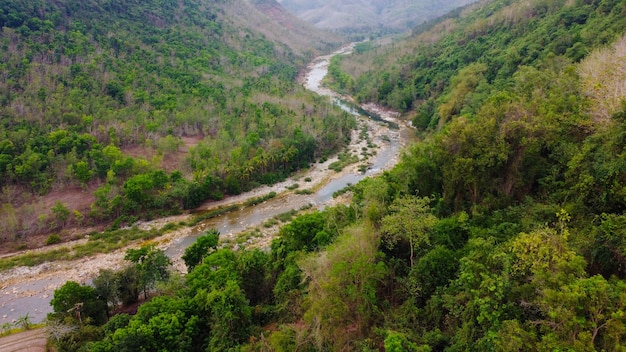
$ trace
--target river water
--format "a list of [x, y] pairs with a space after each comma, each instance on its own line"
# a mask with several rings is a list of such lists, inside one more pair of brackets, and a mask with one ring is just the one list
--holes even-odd
[[[327, 74], [330, 60], [334, 55], [344, 55], [350, 53], [353, 45], [349, 45], [331, 54], [316, 58], [308, 67], [303, 84], [309, 90], [326, 97], [345, 111], [353, 115], [369, 125], [371, 136], [374, 143], [379, 146], [376, 151], [376, 155], [368, 159], [369, 167], [365, 173], [355, 171], [342, 173], [336, 177], [332, 177], [312, 195], [300, 195], [290, 192], [252, 207], [246, 207], [206, 221], [192, 231], [191, 235], [176, 240], [165, 252], [171, 257], [180, 257], [186, 248], [208, 229], [214, 228], [219, 231], [222, 238], [231, 236], [252, 227], [259, 226], [265, 221], [277, 215], [293, 210], [299, 209], [310, 204], [321, 210], [332, 201], [334, 193], [369, 176], [373, 176], [391, 168], [396, 163], [401, 147], [412, 133], [407, 133], [406, 129], [391, 129], [383, 124], [371, 120], [364, 116], [356, 109], [345, 102], [346, 98], [341, 97], [331, 90], [322, 86], [322, 81]], [[361, 146], [355, 146], [351, 152], [359, 154]], [[320, 166], [327, 169], [332, 160]], [[300, 187], [307, 185], [299, 182]], [[373, 133], [375, 128], [377, 133]]]
[[[219, 230], [221, 238], [229, 238], [247, 229], [258, 226], [277, 215], [309, 205], [322, 209], [331, 203], [333, 193], [359, 181], [366, 177], [375, 175], [392, 167], [397, 162], [401, 146], [406, 143], [412, 134], [406, 126], [399, 124], [400, 128], [392, 129], [390, 125], [374, 121], [362, 115], [362, 110], [346, 102], [349, 98], [341, 97], [329, 89], [322, 87], [321, 83], [328, 71], [329, 62], [331, 57], [350, 53], [352, 46], [347, 46], [331, 54], [316, 58], [309, 66], [303, 83], [306, 88], [316, 93], [329, 98], [332, 102], [359, 119], [360, 123], [368, 125], [371, 141], [377, 145], [376, 154], [367, 160], [369, 167], [365, 173], [357, 171], [355, 167], [323, 179], [322, 183], [317, 185], [313, 194], [303, 195], [287, 192], [284, 185], [267, 189], [266, 194], [271, 190], [280, 195], [256, 206], [250, 206], [204, 221], [185, 233], [185, 236], [175, 238], [165, 246], [167, 255], [174, 259], [180, 258], [186, 248], [208, 229], [213, 228]], [[51, 263], [49, 267], [39, 268], [39, 272], [46, 272], [46, 275], [25, 275], [25, 280], [11, 280], [11, 284], [3, 285], [5, 272], [0, 274], [0, 325], [28, 314], [33, 322], [43, 321], [47, 313], [52, 311], [49, 303], [54, 291], [68, 279], [61, 270], [58, 274], [50, 273], [56, 264]], [[328, 174], [328, 165], [332, 159], [322, 164], [315, 164], [311, 173], [322, 170]], [[360, 154], [362, 145], [352, 145], [353, 153]], [[111, 263], [120, 262], [119, 253], [116, 257], [110, 256]], [[305, 188], [308, 184], [298, 181], [301, 188]], [[88, 282], [91, 277], [82, 277], [82, 282]], [[389, 113], [385, 119], [393, 119]], [[255, 195], [265, 190], [256, 190]], [[22, 268], [26, 272], [32, 269]]]

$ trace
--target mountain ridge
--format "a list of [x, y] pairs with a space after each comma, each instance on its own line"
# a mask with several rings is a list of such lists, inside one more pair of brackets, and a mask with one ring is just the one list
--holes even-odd
[[301, 0], [278, 0], [283, 6], [301, 18], [313, 24], [319, 28], [330, 29], [341, 32], [355, 32], [365, 34], [369, 31], [385, 31], [400, 32], [408, 30], [417, 25], [447, 12], [455, 8], [469, 4], [474, 0], [449, 0], [436, 3], [424, 0], [413, 1], [409, 0], [397, 0], [393, 1], [377, 0], [354, 0], [349, 2], [337, 0], [315, 0], [311, 1]]

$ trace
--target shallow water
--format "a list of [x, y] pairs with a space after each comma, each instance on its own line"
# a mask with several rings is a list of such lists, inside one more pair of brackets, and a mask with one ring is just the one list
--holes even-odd
[[[206, 220], [188, 236], [177, 240], [165, 251], [171, 257], [179, 257], [183, 254], [185, 249], [207, 230], [213, 228], [219, 230], [221, 238], [232, 236], [249, 228], [258, 226], [277, 215], [301, 208], [310, 204], [321, 210], [333, 199], [333, 193], [353, 184], [357, 183], [366, 177], [375, 175], [384, 170], [390, 169], [395, 163], [401, 146], [401, 136], [399, 130], [388, 129], [386, 134], [389, 140], [374, 139], [373, 142], [379, 146], [376, 150], [376, 155], [369, 159], [370, 166], [366, 172], [344, 173], [339, 177], [330, 180], [313, 194], [307, 195], [288, 194], [279, 196], [257, 205], [230, 212], [213, 219]], [[331, 54], [317, 58], [309, 65], [304, 84], [306, 88], [321, 95], [330, 97], [334, 103], [349, 113], [361, 118], [367, 118], [356, 109], [345, 103], [336, 93], [329, 89], [321, 86], [322, 81], [328, 72], [328, 66], [332, 56], [350, 53], [353, 46], [349, 45]], [[306, 184], [299, 183], [302, 188], [306, 188]]]

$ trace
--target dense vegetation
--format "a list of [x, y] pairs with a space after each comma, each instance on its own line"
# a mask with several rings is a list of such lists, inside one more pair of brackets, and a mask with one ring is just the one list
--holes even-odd
[[[72, 224], [81, 225], [117, 219], [118, 223], [131, 222], [139, 215], [148, 217], [195, 207], [204, 201], [238, 193], [262, 183], [272, 183], [344, 145], [354, 124], [352, 118], [328, 107], [297, 84], [295, 78], [299, 67], [309, 59], [301, 49], [295, 51], [280, 42], [269, 40], [271, 23], [257, 28], [241, 27], [242, 19], [235, 21], [225, 14], [245, 9], [240, 16], [261, 17], [252, 5], [239, 1], [130, 1], [102, 0], [85, 2], [76, 0], [46, 1], [7, 0], [0, 3], [0, 213], [0, 241], [21, 240], [33, 233], [53, 231]], [[42, 197], [55, 190], [63, 194], [82, 191], [93, 204], [79, 209], [63, 202], [57, 203], [55, 212]], [[338, 43], [317, 41], [313, 29], [308, 36], [290, 37], [290, 41], [300, 40], [299, 47], [311, 46], [306, 55]]]
[[625, 30], [623, 1], [580, 1], [568, 3], [564, 1], [484, 1], [453, 12], [438, 21], [432, 21], [416, 28], [409, 39], [393, 44], [394, 50], [383, 47], [377, 49], [372, 43], [362, 44], [357, 56], [352, 57], [335, 70], [335, 87], [345, 90], [362, 101], [375, 101], [401, 111], [417, 111], [415, 125], [424, 128], [447, 122], [454, 116], [475, 114], [489, 97], [502, 90], [509, 90], [521, 68], [534, 67], [542, 70], [550, 58], [557, 57], [570, 63], [578, 62], [595, 48], [613, 43]]
[[[523, 65], [514, 62], [505, 71], [501, 66], [491, 75], [492, 66], [478, 60], [450, 73], [448, 61], [432, 61], [430, 71], [454, 76], [450, 84], [428, 89], [430, 119], [445, 118], [448, 123], [435, 132], [436, 122], [422, 142], [408, 148], [399, 166], [381, 177], [368, 179], [352, 187], [353, 203], [302, 216], [282, 228], [270, 251], [218, 249], [214, 231], [188, 249], [186, 262], [191, 271], [184, 278], [172, 277], [148, 293], [161, 294], [140, 307], [136, 316], [116, 315], [101, 327], [84, 324], [70, 336], [99, 341], [81, 343], [92, 351], [151, 349], [200, 351], [204, 350], [289, 351], [299, 350], [476, 351], [620, 351], [626, 343], [626, 152], [626, 103], [608, 104], [597, 93], [624, 81], [625, 46], [626, 3], [605, 1], [589, 3], [535, 1], [509, 5], [499, 2], [483, 4], [461, 18], [474, 18], [474, 26], [494, 25], [505, 15], [524, 21], [537, 42], [551, 48], [551, 32], [536, 28], [556, 29], [554, 18], [569, 19], [575, 33], [595, 33], [596, 41], [572, 41], [571, 47], [584, 43], [584, 54], [573, 56], [570, 47], [545, 49]], [[458, 48], [454, 30], [437, 43], [452, 61], [474, 41]], [[475, 42], [492, 42], [495, 50], [512, 52], [512, 48], [497, 43], [504, 31], [485, 31]], [[404, 65], [405, 76], [421, 67]], [[520, 43], [514, 31], [506, 43]], [[522, 5], [527, 11], [510, 11]]]

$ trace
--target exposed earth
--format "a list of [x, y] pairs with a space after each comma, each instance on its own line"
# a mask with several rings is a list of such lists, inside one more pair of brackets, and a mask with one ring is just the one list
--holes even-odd
[[29, 330], [3, 337], [0, 337], [0, 352], [40, 352], [46, 350], [46, 333], [44, 328], [38, 328], [40, 329]]

